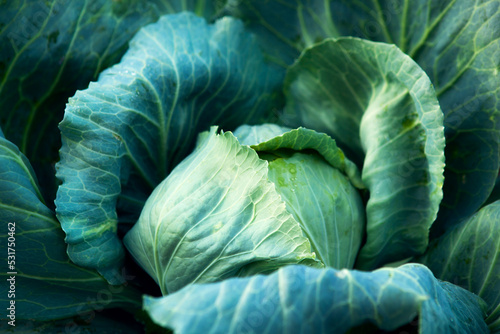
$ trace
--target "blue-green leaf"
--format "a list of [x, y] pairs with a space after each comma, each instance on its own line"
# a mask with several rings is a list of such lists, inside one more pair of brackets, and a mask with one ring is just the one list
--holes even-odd
[[138, 221], [125, 237], [124, 241], [127, 248], [136, 260], [158, 284], [164, 294], [171, 293], [191, 283], [219, 281], [232, 276], [245, 275], [272, 271], [282, 266], [306, 261], [315, 262], [309, 240], [303, 236], [300, 226], [287, 211], [272, 182], [267, 179], [269, 163], [260, 159], [255, 151], [246, 146], [242, 146], [230, 132], [217, 135], [214, 126], [210, 132], [201, 133], [196, 150], [176, 167], [172, 172], [154, 191], [147, 201]]
[[500, 58], [500, 2], [495, 0], [453, 0], [435, 1], [419, 0], [405, 1], [383, 0], [361, 0], [357, 1], [341, 0], [316, 1], [312, 0], [229, 0], [226, 11], [245, 20], [249, 28], [256, 33], [269, 58], [284, 66], [292, 64], [303, 49], [328, 37], [353, 36], [397, 45], [401, 50], [412, 57], [428, 75], [435, 87], [440, 104], [445, 116], [444, 123], [446, 130], [446, 162], [444, 194], [437, 222], [433, 224], [432, 235], [437, 236], [463, 217], [472, 215], [487, 199], [495, 183], [500, 165]]
[[119, 64], [103, 72], [96, 83], [91, 83], [87, 90], [80, 91], [69, 101], [64, 118], [60, 125], [63, 145], [60, 151], [61, 159], [57, 166], [57, 175], [62, 181], [56, 198], [57, 214], [67, 235], [68, 251], [71, 259], [79, 265], [95, 268], [111, 282], [115, 272], [120, 268], [124, 254], [123, 247], [116, 234], [118, 219], [116, 208], [126, 210], [137, 217], [148, 195], [192, 149], [198, 132], [211, 124], [217, 123], [230, 130], [241, 123], [261, 121], [272, 107], [277, 87], [283, 74], [266, 64], [253, 37], [245, 31], [241, 22], [230, 18], [223, 18], [212, 25], [191, 13], [163, 16], [157, 23], [144, 27], [130, 43], [130, 48]]
[[53, 165], [58, 159], [58, 150], [60, 146], [60, 135], [56, 125], [62, 120], [66, 100], [78, 90], [86, 88], [90, 80], [95, 80], [99, 72], [118, 61], [125, 51], [129, 40], [142, 26], [157, 20], [159, 15], [156, 9], [145, 0], [137, 0], [109, 1], [105, 0], [83, 1], [51, 0], [42, 1], [34, 0], [10, 0], [0, 2], [0, 125], [4, 129], [6, 137], [18, 146], [31, 161], [42, 185], [42, 191], [48, 205], [52, 208], [57, 186]]
[[489, 325], [492, 333], [500, 333], [500, 200], [483, 208], [472, 217], [450, 228], [445, 234], [434, 240], [429, 246], [429, 250], [418, 261], [427, 265], [439, 279], [448, 281], [467, 289], [483, 298], [488, 306], [488, 317], [486, 321]]
[[303, 266], [288, 266], [269, 276], [256, 276], [249, 278], [230, 279], [216, 284], [197, 284], [191, 285], [171, 295], [160, 298], [144, 297], [144, 308], [157, 324], [174, 330], [176, 334], [199, 333], [310, 333], [344, 333], [363, 324], [371, 323], [384, 330], [390, 331], [409, 323], [418, 316], [419, 333], [433, 334], [464, 333], [489, 333], [483, 318], [482, 301], [475, 295], [454, 285], [436, 280], [430, 271], [422, 265], [410, 264], [394, 269], [385, 268], [372, 272], [310, 268]]
[[[66, 253], [66, 245], [64, 241], [64, 234], [53, 212], [45, 206], [32, 168], [27, 159], [14, 144], [6, 140], [0, 130], [0, 220], [2, 227], [0, 234], [2, 242], [1, 252], [2, 268], [0, 278], [3, 282], [0, 286], [0, 299], [4, 316], [11, 300], [15, 301], [15, 319], [29, 319], [40, 320], [57, 319], [111, 307], [137, 307], [140, 302], [140, 292], [129, 286], [111, 287], [98, 273], [77, 266], [71, 263]], [[10, 282], [14, 282], [15, 295], [8, 297], [11, 286]], [[12, 267], [7, 267], [8, 261], [12, 261]], [[15, 256], [9, 259], [7, 254]], [[13, 275], [14, 279], [6, 282]]]
[[298, 123], [327, 133], [350, 149], [363, 163], [362, 180], [371, 193], [366, 207], [367, 221], [367, 240], [360, 253], [357, 264], [359, 268], [372, 269], [385, 263], [401, 260], [424, 252], [428, 243], [429, 228], [435, 219], [442, 196], [444, 153], [443, 117], [431, 83], [426, 75], [414, 61], [393, 45], [372, 42], [355, 38], [340, 38], [336, 40], [329, 39], [305, 51], [300, 58], [289, 70], [285, 82], [286, 112], [296, 118]]

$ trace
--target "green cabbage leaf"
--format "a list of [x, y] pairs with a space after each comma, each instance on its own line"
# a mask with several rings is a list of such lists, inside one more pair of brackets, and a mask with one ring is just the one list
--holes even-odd
[[[97, 272], [80, 267], [71, 262], [66, 253], [66, 245], [64, 241], [64, 234], [54, 212], [45, 205], [34, 171], [28, 160], [12, 142], [7, 141], [0, 129], [0, 219], [3, 229], [0, 234], [3, 241], [0, 249], [4, 255], [5, 264], [10, 266], [0, 274], [2, 282], [0, 286], [0, 300], [4, 314], [10, 305], [10, 301], [15, 301], [15, 313], [16, 321], [23, 319], [40, 320], [58, 319], [113, 307], [140, 308], [141, 293], [130, 285], [110, 286]], [[15, 295], [11, 295], [11, 283]], [[120, 273], [122, 281], [126, 277]]]
[[[398, 268], [385, 268], [370, 272], [311, 268], [304, 266], [288, 266], [269, 276], [260, 275], [247, 278], [236, 278], [213, 284], [194, 284], [168, 296], [158, 298], [144, 297], [144, 308], [155, 322], [180, 334], [195, 333], [342, 333], [355, 332], [370, 333], [369, 328], [379, 328], [386, 331], [392, 331], [410, 323], [419, 328], [419, 333], [489, 333], [483, 318], [483, 302], [475, 295], [450, 283], [438, 281], [424, 265], [408, 264]], [[372, 327], [360, 327], [367, 324]]]
[[[356, 1], [340, 0], [313, 1], [309, 0], [229, 0], [225, 12], [245, 20], [248, 26], [257, 36], [268, 57], [284, 67], [293, 64], [302, 51], [327, 38], [337, 38], [343, 36], [352, 36], [374, 41], [397, 45], [402, 51], [416, 61], [429, 77], [435, 88], [444, 117], [446, 140], [446, 161], [444, 195], [436, 222], [432, 227], [431, 236], [437, 237], [462, 218], [474, 214], [487, 199], [493, 188], [500, 168], [500, 64], [500, 2], [492, 0], [455, 0], [433, 1], [419, 0], [405, 1], [383, 0], [362, 0]], [[323, 132], [323, 124], [313, 125], [284, 123], [295, 127], [301, 125]], [[322, 120], [328, 124], [336, 121], [333, 117]]]
[[163, 16], [159, 21], [140, 30], [130, 43], [130, 47], [120, 63], [102, 72], [98, 81], [90, 84], [88, 89], [78, 92], [69, 100], [63, 120], [60, 124], [63, 145], [60, 151], [61, 160], [57, 165], [57, 177], [63, 182], [58, 191], [56, 201], [57, 215], [67, 236], [69, 257], [78, 265], [96, 269], [112, 283], [121, 283], [112, 279], [123, 264], [124, 250], [117, 233], [119, 221], [134, 222], [151, 192], [186, 155], [192, 151], [197, 134], [209, 124], [219, 123], [229, 130], [241, 124], [262, 121], [276, 101], [275, 91], [284, 74], [266, 63], [253, 37], [245, 32], [242, 22], [228, 17], [220, 19], [212, 25], [191, 13]]
[[335, 141], [326, 134], [303, 128], [291, 129], [270, 124], [255, 126], [242, 125], [234, 132], [241, 143], [248, 145], [256, 151], [261, 158], [269, 161], [269, 178], [275, 185], [277, 191], [285, 202], [288, 210], [300, 224], [319, 260], [327, 266], [339, 269], [345, 268], [352, 269], [361, 244], [365, 229], [365, 211], [361, 196], [355, 186], [364, 187], [358, 169], [337, 146]]
[[389, 262], [401, 260], [425, 252], [429, 238], [429, 230], [436, 217], [442, 197], [445, 140], [443, 130], [443, 116], [429, 78], [415, 62], [393, 45], [347, 37], [335, 40], [329, 39], [306, 50], [288, 72], [285, 82], [286, 106], [285, 112], [305, 126], [326, 132], [344, 145], [362, 164], [362, 180], [370, 193], [366, 207], [367, 223], [367, 241], [360, 253], [357, 263], [358, 268], [372, 269]]
[[211, 131], [200, 134], [198, 145], [194, 152], [176, 167], [172, 172], [154, 191], [147, 201], [138, 221], [125, 237], [125, 245], [135, 259], [158, 284], [165, 295], [192, 283], [212, 282], [235, 276], [244, 276], [272, 271], [284, 265], [304, 262], [321, 266], [316, 260], [309, 241], [303, 234], [300, 226], [286, 209], [272, 182], [267, 179], [268, 163], [260, 159], [255, 151], [240, 144], [231, 132], [217, 134], [214, 126]]
[[500, 200], [484, 207], [471, 217], [450, 228], [444, 235], [432, 241], [427, 252], [418, 260], [428, 266], [439, 279], [445, 280], [467, 289], [485, 300], [488, 306], [488, 316], [486, 320], [492, 333], [500, 333]]

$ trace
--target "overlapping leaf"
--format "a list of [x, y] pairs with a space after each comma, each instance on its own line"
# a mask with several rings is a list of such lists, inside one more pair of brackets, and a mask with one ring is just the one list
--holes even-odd
[[433, 235], [437, 236], [462, 217], [471, 215], [484, 203], [492, 189], [500, 166], [500, 70], [500, 2], [491, 0], [402, 1], [384, 0], [362, 0], [358, 1], [338, 0], [321, 1], [307, 0], [280, 1], [276, 0], [229, 0], [226, 11], [245, 20], [249, 28], [255, 32], [270, 58], [283, 65], [291, 64], [299, 55], [302, 50], [328, 37], [351, 36], [394, 44], [416, 61], [428, 75], [435, 87], [440, 104], [445, 116], [444, 122], [447, 140], [446, 150], [447, 164], [445, 174], [444, 195], [437, 223], [433, 225]]
[[269, 162], [269, 180], [275, 184], [277, 191], [285, 202], [287, 209], [299, 223], [310, 242], [319, 260], [329, 267], [340, 269], [344, 268], [352, 269], [356, 260], [365, 231], [365, 215], [364, 206], [360, 195], [345, 174], [334, 168], [316, 154], [299, 153], [287, 157], [279, 158]]
[[299, 223], [310, 242], [318, 258], [327, 266], [339, 269], [345, 268], [352, 269], [364, 235], [365, 223], [364, 207], [360, 195], [354, 185], [364, 188], [357, 167], [346, 158], [333, 139], [326, 134], [303, 128], [293, 130], [271, 124], [253, 126], [242, 125], [234, 132], [241, 144], [246, 144], [258, 152], [260, 157], [269, 161], [269, 180], [274, 183], [277, 191], [286, 203], [287, 209]]
[[254, 150], [239, 144], [230, 131], [217, 136], [215, 127], [209, 132], [201, 133], [197, 149], [175, 168], [169, 176], [159, 185], [148, 199], [138, 221], [124, 239], [125, 244], [138, 263], [155, 279], [164, 294], [173, 292], [191, 283], [219, 281], [232, 276], [253, 274], [271, 271], [285, 265], [304, 261], [315, 262], [309, 241], [303, 235], [300, 226], [286, 210], [283, 202], [271, 182], [267, 180], [268, 169], [267, 162], [260, 160]]
[[273, 105], [276, 86], [281, 80], [282, 72], [274, 69], [266, 64], [253, 37], [245, 31], [241, 22], [226, 17], [210, 25], [190, 12], [162, 17], [157, 23], [144, 27], [131, 42], [130, 48], [120, 63], [102, 73], [97, 83], [92, 83], [87, 90], [80, 91], [69, 101], [64, 119], [60, 125], [63, 144], [57, 175], [63, 182], [58, 191], [56, 202], [58, 216], [67, 235], [68, 250], [71, 260], [83, 266], [97, 268], [108, 280], [119, 267], [124, 254], [122, 245], [116, 234], [118, 220], [116, 209], [117, 205], [137, 216], [145, 200], [155, 186], [163, 180], [172, 168], [192, 150], [197, 133], [211, 124], [219, 124], [230, 130], [241, 123], [260, 121]]
[[496, 201], [482, 209], [470, 218], [453, 227], [442, 236], [431, 243], [427, 252], [419, 261], [427, 265], [439, 279], [446, 280], [471, 291], [483, 298], [488, 306], [488, 316], [487, 321], [493, 333], [500, 333], [500, 201]]
[[435, 219], [442, 196], [444, 153], [443, 117], [432, 86], [428, 78], [416, 63], [394, 46], [353, 38], [340, 38], [336, 40], [329, 39], [307, 50], [290, 69], [285, 82], [286, 112], [298, 118], [298, 123], [327, 133], [350, 149], [363, 163], [362, 180], [371, 193], [367, 205], [367, 241], [360, 253], [358, 261], [359, 267], [367, 269], [423, 253], [428, 243], [429, 228]]
[[287, 127], [281, 126], [277, 124], [271, 123], [265, 123], [267, 124], [249, 126], [245, 124], [238, 127], [234, 132], [234, 133], [241, 145], [246, 145], [250, 146], [257, 145], [264, 142], [271, 140], [276, 137], [280, 136], [292, 130], [292, 129]]
[[[0, 233], [3, 268], [0, 277], [3, 282], [0, 289], [2, 306], [3, 311], [9, 306], [10, 300], [15, 300], [16, 312], [16, 319], [26, 319], [43, 320], [63, 318], [105, 308], [118, 307], [137, 307], [140, 299], [140, 293], [131, 287], [110, 287], [104, 279], [94, 271], [83, 269], [70, 262], [66, 253], [66, 245], [64, 241], [64, 234], [53, 212], [46, 207], [43, 201], [34, 172], [26, 158], [15, 145], [5, 139], [0, 130], [0, 219], [3, 228]], [[15, 286], [15, 296], [8, 300], [9, 283], [5, 280], [14, 276]], [[14, 256], [12, 266], [7, 268], [8, 247]], [[7, 242], [9, 237], [13, 237], [15, 244], [8, 246]], [[10, 222], [16, 225], [8, 236]]]
[[311, 333], [345, 333], [365, 323], [371, 323], [384, 330], [391, 331], [411, 322], [418, 316], [419, 333], [436, 334], [461, 333], [489, 333], [483, 318], [482, 301], [475, 295], [454, 285], [436, 280], [430, 271], [422, 265], [411, 264], [393, 269], [382, 269], [372, 272], [309, 268], [304, 266], [288, 266], [269, 276], [256, 276], [249, 278], [230, 279], [216, 284], [197, 284], [191, 285], [171, 295], [160, 298], [144, 297], [144, 308], [155, 322], [180, 334], [193, 333]]
[[336, 141], [326, 134], [317, 132], [313, 130], [301, 127], [297, 129], [293, 129], [273, 124], [266, 124], [258, 126], [249, 126], [245, 125], [241, 126], [234, 133], [242, 144], [250, 146], [258, 152], [269, 152], [287, 149], [296, 151], [309, 150], [315, 151], [320, 155], [333, 167], [337, 169], [349, 177], [353, 185], [360, 189], [364, 189], [365, 187], [361, 179], [360, 173], [356, 165], [346, 157], [342, 150], [337, 146]]
[[129, 40], [140, 27], [157, 20], [159, 16], [158, 11], [145, 0], [135, 1], [77, 1], [57, 0], [43, 1], [31, 0], [27, 1], [11, 0], [0, 3], [0, 124], [4, 129], [6, 137], [20, 147], [21, 151], [28, 156], [34, 167], [42, 186], [42, 192], [50, 207], [55, 196], [56, 184], [53, 165], [58, 159], [57, 152], [60, 146], [60, 134], [56, 126], [63, 117], [64, 107], [67, 100], [78, 89], [86, 88], [90, 80], [95, 80], [99, 72], [118, 61], [125, 51]]
[[500, 200], [500, 173], [499, 176], [496, 181], [495, 185], [488, 199], [485, 203], [485, 205], [490, 204], [498, 200]]

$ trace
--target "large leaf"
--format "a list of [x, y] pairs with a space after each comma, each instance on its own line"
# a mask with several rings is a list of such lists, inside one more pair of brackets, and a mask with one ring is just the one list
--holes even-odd
[[482, 209], [473, 216], [450, 229], [442, 236], [431, 243], [427, 252], [419, 261], [427, 265], [438, 278], [451, 282], [469, 290], [483, 298], [488, 306], [488, 316], [487, 321], [493, 333], [500, 333], [500, 201], [496, 201]]
[[118, 220], [116, 209], [119, 196], [118, 207], [134, 214], [136, 219], [147, 197], [156, 185], [164, 179], [172, 168], [191, 151], [197, 134], [209, 124], [217, 123], [230, 130], [242, 122], [258, 122], [273, 105], [275, 91], [283, 73], [267, 66], [253, 37], [245, 32], [242, 23], [230, 18], [224, 18], [210, 25], [190, 12], [162, 17], [157, 23], [144, 27], [131, 41], [130, 48], [120, 63], [102, 73], [97, 83], [91, 83], [88, 90], [80, 91], [69, 101], [64, 118], [60, 125], [62, 136], [61, 160], [57, 167], [57, 175], [63, 182], [58, 191], [56, 202], [58, 217], [67, 235], [68, 251], [71, 259], [79, 265], [95, 268], [108, 279], [120, 267], [124, 252], [116, 233]]
[[291, 64], [299, 55], [302, 50], [327, 37], [352, 36], [394, 44], [416, 61], [428, 75], [434, 85], [445, 117], [444, 121], [447, 139], [444, 196], [437, 221], [433, 226], [433, 234], [437, 236], [462, 217], [472, 215], [487, 198], [493, 187], [500, 165], [500, 79], [500, 2], [491, 0], [456, 0], [434, 1], [419, 0], [405, 1], [383, 0], [332, 0], [328, 1], [300, 0], [285, 1], [275, 0], [229, 0], [226, 11], [245, 20], [249, 28], [256, 33], [269, 58], [283, 65]]
[[[118, 307], [137, 307], [140, 302], [140, 293], [129, 286], [111, 287], [97, 272], [81, 268], [71, 263], [66, 254], [66, 245], [64, 241], [64, 234], [53, 212], [46, 207], [43, 201], [34, 172], [26, 158], [15, 145], [5, 139], [0, 130], [0, 221], [2, 225], [0, 236], [2, 241], [1, 258], [4, 268], [0, 274], [0, 279], [4, 282], [0, 286], [0, 299], [3, 311], [9, 306], [10, 300], [15, 300], [15, 311], [16, 319], [27, 319], [42, 320], [62, 318], [105, 308]], [[10, 283], [5, 281], [15, 276], [15, 296], [8, 298]], [[16, 262], [6, 268], [7, 260]], [[7, 259], [8, 252], [15, 256]]]
[[231, 132], [217, 135], [215, 126], [210, 132], [201, 133], [197, 149], [173, 170], [171, 174], [159, 185], [148, 199], [138, 221], [124, 239], [125, 245], [137, 261], [158, 283], [164, 294], [171, 293], [191, 283], [217, 281], [233, 276], [271, 271], [285, 265], [314, 259], [309, 241], [303, 236], [300, 226], [286, 210], [283, 202], [271, 182], [267, 179], [268, 163], [257, 156], [256, 152], [246, 146], [241, 146]]
[[362, 180], [371, 193], [367, 205], [367, 241], [361, 251], [358, 261], [359, 268], [369, 269], [390, 262], [423, 253], [428, 243], [428, 230], [435, 219], [442, 196], [444, 153], [443, 117], [432, 86], [428, 78], [418, 65], [395, 46], [353, 38], [340, 38], [336, 40], [329, 39], [305, 51], [297, 62], [290, 68], [285, 82], [286, 112], [297, 117], [300, 124], [326, 132], [349, 148], [363, 163]]
[[259, 153], [260, 157], [269, 161], [269, 180], [275, 184], [276, 189], [286, 204], [288, 210], [299, 223], [310, 242], [317, 256], [325, 265], [339, 269], [345, 268], [352, 269], [364, 235], [365, 219], [364, 207], [360, 195], [353, 185], [363, 186], [357, 167], [345, 157], [332, 138], [325, 134], [302, 128], [292, 130], [272, 124], [252, 126], [244, 125], [235, 130], [235, 134], [240, 142], [248, 145]]
[[140, 27], [158, 19], [158, 12], [146, 0], [134, 1], [71, 1], [63, 0], [37, 1], [8, 0], [0, 2], [0, 94], [0, 125], [4, 129], [6, 137], [17, 145], [33, 164], [42, 184], [42, 191], [50, 207], [55, 196], [56, 184], [53, 165], [58, 159], [58, 150], [60, 146], [60, 136], [57, 125], [63, 117], [64, 107], [67, 100], [78, 89], [86, 88], [90, 80], [95, 80], [99, 72], [118, 61], [125, 51], [129, 40]]
[[482, 302], [477, 296], [454, 285], [436, 280], [430, 271], [422, 265], [411, 264], [394, 269], [385, 268], [372, 272], [309, 268], [304, 266], [288, 266], [269, 276], [256, 276], [249, 278], [232, 279], [214, 284], [191, 285], [171, 295], [160, 298], [144, 297], [144, 307], [156, 323], [174, 330], [176, 334], [197, 333], [344, 333], [366, 323], [371, 323], [384, 330], [390, 331], [409, 323], [418, 316], [419, 333], [436, 334], [461, 333], [489, 333], [483, 319]]

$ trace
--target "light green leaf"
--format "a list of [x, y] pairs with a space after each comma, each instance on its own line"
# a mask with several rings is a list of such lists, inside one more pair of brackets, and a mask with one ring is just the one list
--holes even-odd
[[315, 154], [296, 153], [289, 157], [279, 158], [269, 162], [269, 180], [275, 184], [277, 191], [285, 202], [287, 209], [299, 223], [310, 242], [319, 260], [328, 266], [339, 269], [346, 268], [353, 268], [365, 231], [365, 213], [361, 196], [353, 186], [347, 176], [327, 163], [324, 159]]
[[473, 216], [449, 229], [445, 234], [431, 243], [427, 252], [419, 261], [427, 265], [439, 279], [448, 281], [467, 289], [483, 298], [488, 306], [488, 316], [486, 320], [490, 327], [492, 333], [500, 333], [500, 201], [496, 201], [482, 209]]
[[[64, 234], [53, 212], [45, 206], [32, 168], [27, 159], [14, 144], [6, 140], [0, 130], [0, 220], [2, 227], [0, 234], [3, 269], [1, 273], [0, 297], [4, 318], [11, 300], [15, 300], [15, 311], [16, 319], [26, 319], [43, 320], [63, 318], [95, 310], [114, 307], [137, 307], [140, 302], [140, 293], [130, 286], [122, 286], [112, 287], [96, 272], [79, 267], [70, 262], [66, 253], [66, 245], [64, 241]], [[9, 299], [10, 281], [5, 281], [14, 277], [15, 294]], [[9, 253], [13, 254], [15, 258], [8, 258]], [[10, 260], [12, 267], [6, 267]]]
[[197, 284], [191, 285], [171, 295], [160, 298], [144, 297], [144, 308], [157, 324], [174, 330], [176, 334], [199, 333], [281, 333], [285, 334], [306, 333], [347, 333], [352, 329], [355, 333], [361, 325], [369, 323], [385, 331], [393, 331], [411, 322], [418, 316], [419, 333], [433, 334], [488, 333], [488, 329], [483, 319], [482, 301], [475, 295], [454, 285], [436, 280], [430, 271], [423, 265], [409, 264], [395, 269], [384, 268], [373, 272], [310, 268], [303, 266], [288, 266], [269, 276], [255, 276], [248, 278], [236, 278], [213, 284]]
[[363, 187], [357, 167], [346, 158], [333, 139], [326, 134], [303, 128], [293, 130], [271, 124], [251, 126], [244, 125], [235, 130], [235, 135], [240, 141], [249, 145], [258, 152], [260, 157], [269, 161], [269, 178], [275, 185], [277, 191], [285, 202], [288, 210], [299, 223], [310, 242], [317, 256], [325, 265], [336, 268], [352, 268], [364, 236], [365, 222], [364, 207], [360, 195], [354, 186]]
[[119, 64], [103, 72], [96, 83], [91, 83], [87, 90], [77, 92], [69, 101], [64, 118], [60, 125], [63, 144], [60, 152], [61, 160], [57, 165], [57, 176], [62, 182], [56, 198], [57, 214], [67, 235], [68, 251], [71, 259], [77, 264], [96, 269], [112, 283], [121, 283], [111, 280], [122, 265], [124, 249], [116, 234], [118, 221], [117, 208], [130, 216], [128, 221], [135, 221], [145, 201], [151, 192], [186, 155], [192, 151], [197, 133], [212, 124], [218, 123], [226, 129], [231, 129], [242, 123], [261, 121], [276, 101], [275, 94], [283, 73], [266, 64], [253, 37], [245, 32], [242, 22], [229, 18], [223, 18], [212, 25], [191, 13], [164, 16], [156, 23], [143, 28], [130, 43], [130, 48]]
[[317, 132], [313, 130], [304, 128], [291, 129], [270, 124], [251, 127], [251, 133], [258, 132], [259, 134], [253, 136], [249, 135], [245, 125], [238, 128], [234, 133], [238, 138], [243, 134], [243, 143], [250, 145], [255, 150], [259, 152], [269, 152], [284, 149], [290, 149], [295, 151], [310, 150], [314, 150], [319, 154], [332, 166], [348, 176], [353, 185], [360, 189], [364, 189], [365, 187], [361, 179], [360, 173], [356, 165], [346, 157], [342, 150], [337, 146], [336, 141], [326, 134]]
[[234, 134], [237, 138], [240, 144], [244, 145], [253, 146], [270, 140], [274, 138], [282, 135], [292, 130], [292, 129], [287, 127], [281, 126], [277, 124], [271, 123], [265, 123], [267, 124], [249, 126], [245, 124], [238, 127], [234, 132]]
[[290, 68], [285, 82], [286, 112], [297, 117], [298, 123], [327, 133], [348, 147], [363, 163], [362, 180], [371, 193], [366, 208], [367, 218], [367, 240], [360, 253], [357, 265], [361, 268], [368, 269], [423, 253], [428, 243], [428, 231], [436, 216], [442, 196], [444, 153], [443, 117], [431, 83], [419, 66], [395, 46], [352, 38], [340, 38], [336, 40], [329, 39], [305, 51], [297, 62]]
[[165, 295], [192, 283], [218, 281], [232, 276], [245, 275], [271, 271], [285, 265], [304, 261], [315, 262], [309, 241], [303, 235], [300, 226], [287, 211], [273, 184], [267, 180], [268, 163], [258, 158], [257, 154], [247, 146], [241, 146], [231, 132], [216, 134], [213, 127], [210, 132], [201, 133], [196, 150], [175, 168], [172, 172], [154, 191], [147, 201], [138, 221], [124, 239], [125, 245], [136, 260], [156, 281]]

